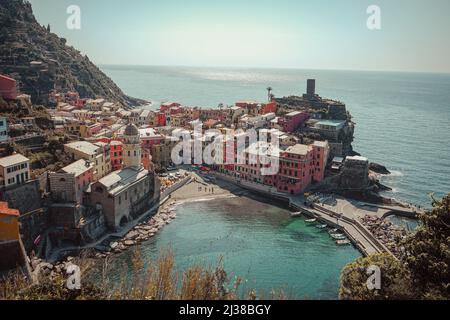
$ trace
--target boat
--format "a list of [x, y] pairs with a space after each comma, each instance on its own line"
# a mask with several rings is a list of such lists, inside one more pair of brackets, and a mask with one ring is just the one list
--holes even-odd
[[291, 212], [291, 216], [294, 217], [296, 217], [301, 216], [302, 212]]
[[321, 225], [316, 225], [316, 228], [320, 229], [324, 229], [328, 227], [327, 226], [326, 224], [319, 224]]
[[331, 230], [330, 228], [329, 233], [332, 234], [336, 233], [340, 230], [336, 228], [332, 229]]
[[345, 235], [341, 234], [339, 234], [333, 233], [335, 234], [330, 234], [331, 237], [336, 240], [345, 240], [347, 239]]
[[313, 223], [317, 221], [317, 219], [313, 218], [314, 219], [308, 219], [304, 221], [307, 223]]
[[336, 244], [339, 245], [348, 245], [352, 243], [347, 239], [345, 240], [336, 240]]

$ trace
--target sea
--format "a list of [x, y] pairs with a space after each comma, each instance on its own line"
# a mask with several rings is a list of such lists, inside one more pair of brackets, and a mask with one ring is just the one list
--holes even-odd
[[[153, 102], [153, 108], [157, 108], [161, 102], [174, 101], [184, 105], [214, 108], [221, 104], [231, 105], [240, 100], [254, 100], [262, 102], [267, 100], [267, 87], [271, 86], [276, 97], [303, 94], [306, 90], [306, 79], [316, 79], [316, 92], [323, 97], [339, 100], [345, 103], [356, 124], [354, 149], [369, 160], [386, 166], [393, 174], [382, 177], [382, 182], [393, 189], [387, 196], [427, 208], [431, 208], [431, 194], [438, 198], [450, 191], [450, 74], [444, 74], [347, 71], [321, 70], [269, 69], [145, 66], [104, 66], [100, 68], [119, 85], [126, 94]], [[223, 255], [226, 269], [233, 275], [247, 277], [249, 287], [267, 290], [287, 286], [299, 297], [318, 299], [333, 299], [338, 297], [339, 275], [344, 265], [360, 255], [353, 247], [337, 247], [327, 234], [320, 232], [300, 219], [291, 218], [285, 209], [270, 203], [239, 199], [239, 205], [230, 204], [233, 199], [221, 199], [213, 202], [199, 202], [183, 205], [177, 209], [179, 218], [148, 243], [142, 245], [141, 250], [149, 256], [157, 254], [164, 247], [173, 246], [177, 263], [181, 269], [200, 260], [211, 262]], [[130, 258], [126, 254], [118, 260]]]

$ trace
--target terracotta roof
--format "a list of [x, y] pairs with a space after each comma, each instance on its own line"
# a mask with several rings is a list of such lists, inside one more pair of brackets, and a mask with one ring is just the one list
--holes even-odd
[[9, 208], [9, 207], [7, 202], [0, 202], [0, 214], [10, 215], [13, 216], [17, 216], [17, 218], [20, 214], [19, 215], [19, 210]]

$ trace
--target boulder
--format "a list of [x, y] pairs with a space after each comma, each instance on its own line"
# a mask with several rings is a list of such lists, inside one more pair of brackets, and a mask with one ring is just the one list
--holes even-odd
[[132, 246], [136, 244], [135, 241], [130, 240], [126, 240], [125, 242], [124, 240], [124, 245], [127, 246]]
[[140, 234], [136, 231], [132, 231], [126, 235], [125, 238], [127, 240], [132, 240], [136, 239], [139, 235]]
[[119, 244], [118, 242], [115, 242], [110, 244], [110, 248], [113, 249], [117, 248]]
[[370, 170], [376, 173], [386, 175], [392, 174], [391, 173], [385, 166], [375, 163], [370, 163], [369, 166], [369, 170]]

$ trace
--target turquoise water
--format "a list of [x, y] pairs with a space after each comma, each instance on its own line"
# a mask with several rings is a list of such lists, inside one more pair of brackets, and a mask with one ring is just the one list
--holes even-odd
[[[342, 267], [359, 256], [359, 252], [351, 246], [338, 247], [327, 233], [305, 223], [304, 219], [290, 217], [289, 211], [254, 199], [246, 198], [231, 198], [212, 201], [185, 203], [177, 207], [177, 218], [169, 225], [165, 226], [157, 236], [139, 247], [144, 257], [157, 257], [161, 250], [171, 248], [175, 252], [177, 270], [182, 270], [188, 266], [199, 264], [216, 267], [218, 259], [222, 256], [226, 272], [232, 281], [237, 275], [245, 279], [243, 289], [263, 289], [267, 292], [273, 289], [280, 288], [300, 299], [334, 299], [338, 297], [339, 278]], [[115, 266], [122, 266], [124, 262], [130, 264], [133, 253], [128, 251], [114, 259]]]
[[354, 146], [356, 150], [371, 160], [386, 165], [394, 174], [384, 179], [385, 183], [393, 187], [394, 191], [390, 196], [424, 206], [429, 206], [430, 202], [428, 194], [434, 191], [438, 197], [450, 191], [450, 75], [445, 74], [392, 73], [312, 70], [217, 68], [157, 67], [103, 66], [102, 68], [127, 94], [154, 101], [156, 106], [163, 101], [176, 101], [186, 105], [197, 106], [214, 107], [221, 103], [232, 105], [235, 101], [253, 99], [264, 102], [267, 94], [266, 87], [272, 86], [277, 97], [296, 94], [300, 95], [306, 91], [306, 78], [317, 78], [316, 90], [321, 96], [337, 99], [345, 102], [357, 123]]

